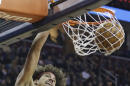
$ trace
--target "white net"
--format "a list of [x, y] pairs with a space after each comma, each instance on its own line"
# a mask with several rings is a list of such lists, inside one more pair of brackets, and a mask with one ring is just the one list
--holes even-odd
[[95, 12], [85, 13], [84, 15], [74, 18], [71, 20], [64, 23], [63, 22], [63, 27], [65, 31], [72, 40], [73, 42], [76, 53], [81, 56], [89, 55], [96, 52], [98, 50], [106, 55], [108, 55], [112, 53], [116, 50], [120, 48], [124, 41], [124, 31], [121, 25], [118, 20], [114, 17], [112, 13], [110, 13], [111, 11], [109, 12]]
[[69, 22], [69, 21], [65, 23], [64, 22], [63, 26], [65, 30], [65, 31], [68, 35], [73, 41], [74, 47], [77, 54], [83, 56], [88, 55], [92, 53], [96, 52], [97, 48], [97, 46], [95, 44], [94, 39], [95, 41], [95, 36], [93, 28], [87, 24], [81, 24], [81, 22], [75, 27], [71, 26]]

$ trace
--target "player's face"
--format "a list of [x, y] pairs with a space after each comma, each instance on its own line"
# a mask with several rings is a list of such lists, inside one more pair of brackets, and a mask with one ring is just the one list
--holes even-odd
[[56, 79], [54, 74], [50, 72], [46, 72], [40, 77], [39, 81], [39, 85], [37, 86], [55, 86], [56, 82]]

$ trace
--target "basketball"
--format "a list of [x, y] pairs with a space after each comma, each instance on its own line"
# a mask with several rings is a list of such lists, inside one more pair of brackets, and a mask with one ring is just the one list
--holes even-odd
[[100, 51], [105, 53], [105, 55], [108, 55], [112, 53], [118, 49], [120, 48], [120, 47], [123, 43], [125, 38], [124, 37], [124, 31], [121, 25], [115, 22], [106, 22], [101, 24], [100, 24], [96, 31], [95, 30], [95, 34], [96, 36], [95, 41]]

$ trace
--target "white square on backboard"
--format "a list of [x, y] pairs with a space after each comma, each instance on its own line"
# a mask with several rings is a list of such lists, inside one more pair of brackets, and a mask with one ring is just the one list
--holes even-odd
[[3, 0], [0, 0], [0, 5], [2, 1]]

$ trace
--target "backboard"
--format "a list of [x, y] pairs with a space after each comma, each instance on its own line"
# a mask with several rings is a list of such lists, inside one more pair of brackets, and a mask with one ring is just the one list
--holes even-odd
[[[22, 22], [12, 21], [1, 19], [0, 20], [0, 47], [4, 46], [9, 45], [18, 41], [26, 38], [31, 36], [36, 33], [47, 30], [55, 26], [56, 25], [68, 20], [73, 17], [75, 17], [93, 9], [97, 8], [110, 2], [112, 0], [60, 0], [54, 3], [49, 6], [51, 8], [47, 9], [49, 10], [49, 12], [48, 16], [41, 20], [35, 23]], [[57, 11], [57, 7], [59, 8]]]

